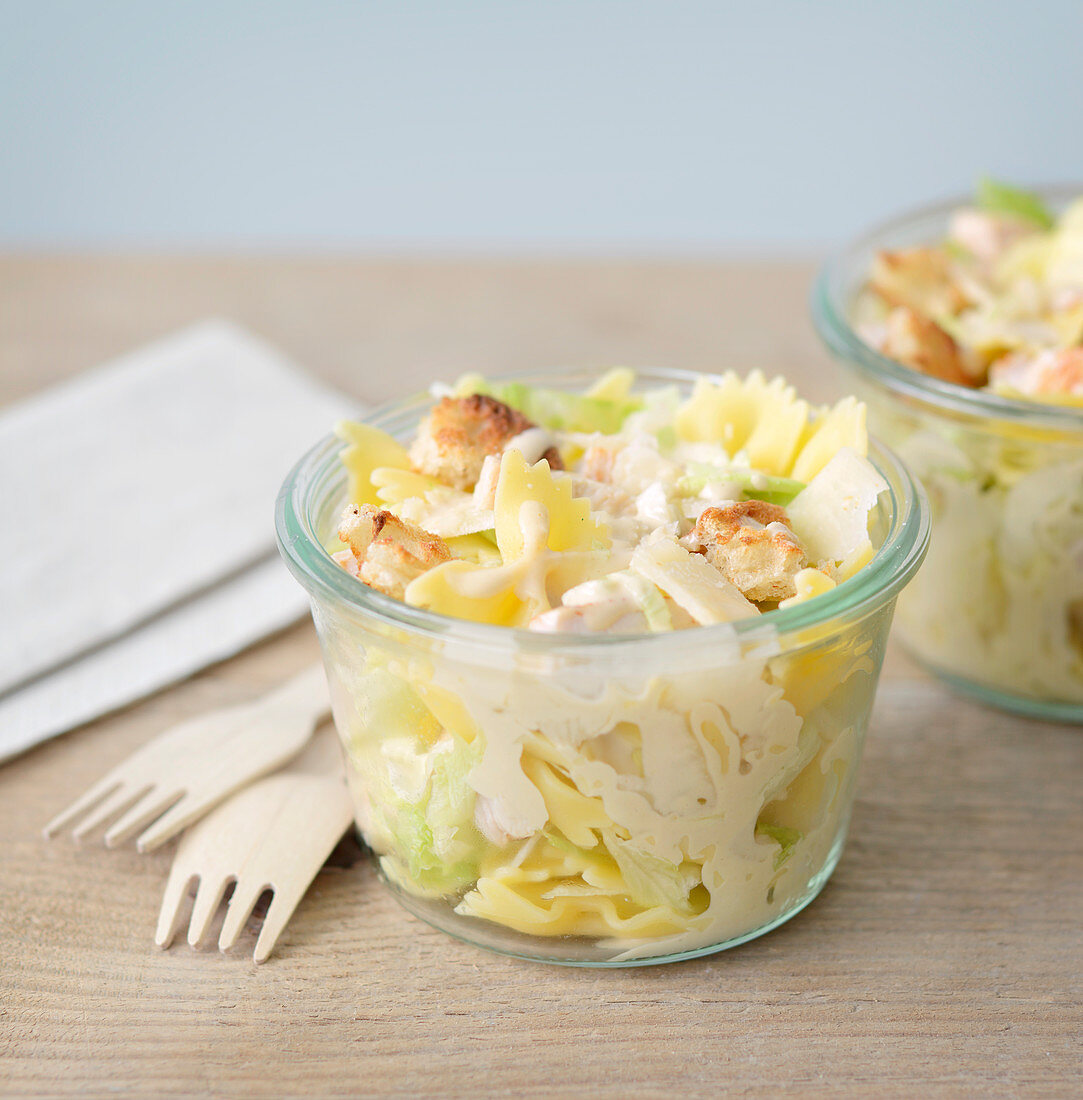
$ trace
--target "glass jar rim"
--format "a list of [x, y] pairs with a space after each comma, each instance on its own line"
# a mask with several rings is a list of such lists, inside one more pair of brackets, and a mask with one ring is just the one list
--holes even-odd
[[[810, 292], [812, 318], [819, 335], [831, 351], [867, 377], [911, 398], [974, 418], [1000, 420], [1033, 428], [1072, 433], [1083, 432], [1083, 410], [1068, 406], [1011, 397], [948, 383], [913, 369], [875, 350], [859, 336], [847, 318], [854, 288], [849, 279], [856, 260], [864, 254], [879, 250], [885, 239], [917, 223], [939, 219], [945, 222], [955, 210], [973, 203], [973, 195], [962, 195], [911, 209], [879, 223], [859, 235], [822, 265]], [[1083, 185], [1055, 184], [1027, 189], [1054, 205], [1062, 206], [1083, 195]]]
[[[506, 648], [510, 638], [519, 652], [540, 654], [606, 652], [665, 654], [687, 644], [690, 633], [707, 645], [714, 639], [734, 639], [754, 647], [793, 632], [857, 621], [895, 597], [916, 572], [927, 551], [930, 527], [929, 503], [920, 485], [897, 456], [878, 440], [870, 439], [869, 458], [887, 483], [890, 503], [888, 530], [869, 563], [837, 587], [808, 601], [743, 620], [659, 633], [574, 635], [542, 632], [457, 619], [404, 603], [363, 584], [336, 563], [320, 541], [314, 524], [315, 503], [346, 478], [337, 456], [345, 444], [330, 433], [305, 453], [286, 477], [276, 501], [275, 522], [277, 543], [288, 568], [309, 594], [370, 619], [433, 638]], [[393, 434], [414, 428], [433, 399], [426, 392], [373, 409], [362, 421]], [[542, 385], [594, 380], [602, 375], [601, 369], [556, 369], [501, 375], [492, 379]], [[718, 381], [719, 374], [658, 368], [636, 369], [637, 380], [662, 384], [691, 383], [700, 377]]]

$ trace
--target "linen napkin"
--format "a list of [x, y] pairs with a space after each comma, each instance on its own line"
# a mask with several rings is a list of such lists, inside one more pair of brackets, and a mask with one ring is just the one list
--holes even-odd
[[150, 693], [242, 648], [304, 615], [306, 597], [277, 559], [273, 536], [273, 507], [277, 490], [291, 463], [339, 417], [357, 412], [348, 399], [304, 376], [267, 345], [229, 323], [204, 322], [0, 412], [0, 759]]

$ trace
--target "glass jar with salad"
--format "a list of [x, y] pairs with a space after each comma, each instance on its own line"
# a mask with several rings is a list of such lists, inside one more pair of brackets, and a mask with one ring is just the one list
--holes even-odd
[[284, 558], [311, 596], [360, 831], [378, 860], [382, 877], [409, 911], [463, 940], [512, 955], [577, 965], [628, 965], [684, 958], [736, 945], [789, 919], [817, 895], [840, 857], [852, 806], [856, 773], [896, 596], [916, 572], [927, 546], [927, 503], [899, 460], [866, 437], [864, 406], [851, 398], [825, 409], [811, 407], [780, 379], [616, 370], [494, 381], [478, 377], [382, 409], [362, 423], [345, 423], [301, 460], [279, 494], [276, 526]]
[[929, 561], [899, 603], [898, 630], [913, 653], [947, 681], [985, 702], [1038, 717], [1083, 722], [1083, 187], [1024, 192], [986, 180], [973, 199], [948, 202], [898, 219], [863, 237], [825, 265], [814, 292], [813, 313], [821, 338], [848, 372], [853, 389], [867, 402], [873, 427], [921, 478], [931, 499], [933, 527]]

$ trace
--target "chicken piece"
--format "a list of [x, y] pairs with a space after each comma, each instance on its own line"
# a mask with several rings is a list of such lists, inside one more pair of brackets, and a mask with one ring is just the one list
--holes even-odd
[[692, 532], [681, 541], [690, 549], [704, 552], [707, 560], [752, 602], [776, 601], [796, 595], [795, 575], [809, 563], [804, 549], [790, 528], [785, 510], [779, 506], [760, 501], [753, 500], [706, 508], [701, 514]]
[[1021, 219], [998, 215], [972, 208], [965, 208], [955, 212], [951, 217], [948, 234], [949, 239], [965, 249], [978, 260], [991, 265], [1012, 246], [1037, 232], [1035, 225]]
[[1061, 395], [1083, 397], [1083, 347], [1047, 349], [1036, 354], [1018, 352], [1004, 356], [993, 364], [990, 370], [990, 380], [994, 385], [1008, 387], [1031, 396]]
[[607, 483], [611, 481], [616, 453], [612, 446], [594, 444], [587, 448], [578, 465], [578, 471], [582, 476], [598, 482]]
[[873, 259], [869, 283], [872, 289], [890, 306], [906, 306], [929, 317], [953, 316], [966, 307], [969, 302], [953, 276], [950, 258], [941, 250], [923, 247], [892, 251], [881, 251]]
[[889, 314], [883, 327], [878, 349], [884, 354], [930, 376], [963, 386], [972, 387], [983, 384], [979, 372], [968, 370], [969, 363], [962, 350], [953, 338], [938, 325], [909, 307], [898, 307]]
[[[461, 490], [469, 490], [477, 483], [486, 455], [500, 455], [508, 444], [518, 436], [537, 427], [520, 412], [488, 395], [474, 394], [459, 398], [444, 397], [420, 426], [418, 435], [410, 449], [410, 458], [416, 470]], [[552, 469], [564, 469], [555, 446], [549, 446], [542, 454]]]
[[451, 559], [450, 549], [441, 538], [400, 519], [392, 513], [367, 504], [349, 506], [342, 515], [338, 532], [339, 538], [347, 544], [356, 568], [345, 567], [364, 583], [394, 598], [401, 600], [409, 583], [432, 567]]

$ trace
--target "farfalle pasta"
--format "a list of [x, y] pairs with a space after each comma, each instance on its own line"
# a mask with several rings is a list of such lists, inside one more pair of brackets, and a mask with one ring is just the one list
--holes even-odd
[[[857, 763], [894, 598], [924, 552], [921, 523], [906, 528], [907, 553], [885, 573], [879, 550], [902, 527], [895, 508], [901, 471], [868, 461], [863, 406], [849, 398], [828, 409], [812, 408], [785, 383], [755, 374], [700, 379], [685, 393], [675, 384], [641, 388], [633, 371], [613, 370], [582, 391], [467, 378], [441, 393], [412, 438], [383, 438], [369, 426], [339, 426], [349, 502], [327, 550], [357, 584], [369, 577], [372, 606], [387, 608], [387, 621], [346, 615], [330, 604], [314, 602], [361, 831], [403, 902], [417, 914], [478, 942], [534, 957], [616, 963], [679, 956], [738, 942], [788, 917], [819, 891], [841, 851]], [[839, 601], [852, 589], [854, 602], [845, 616], [815, 614], [816, 600]]]

